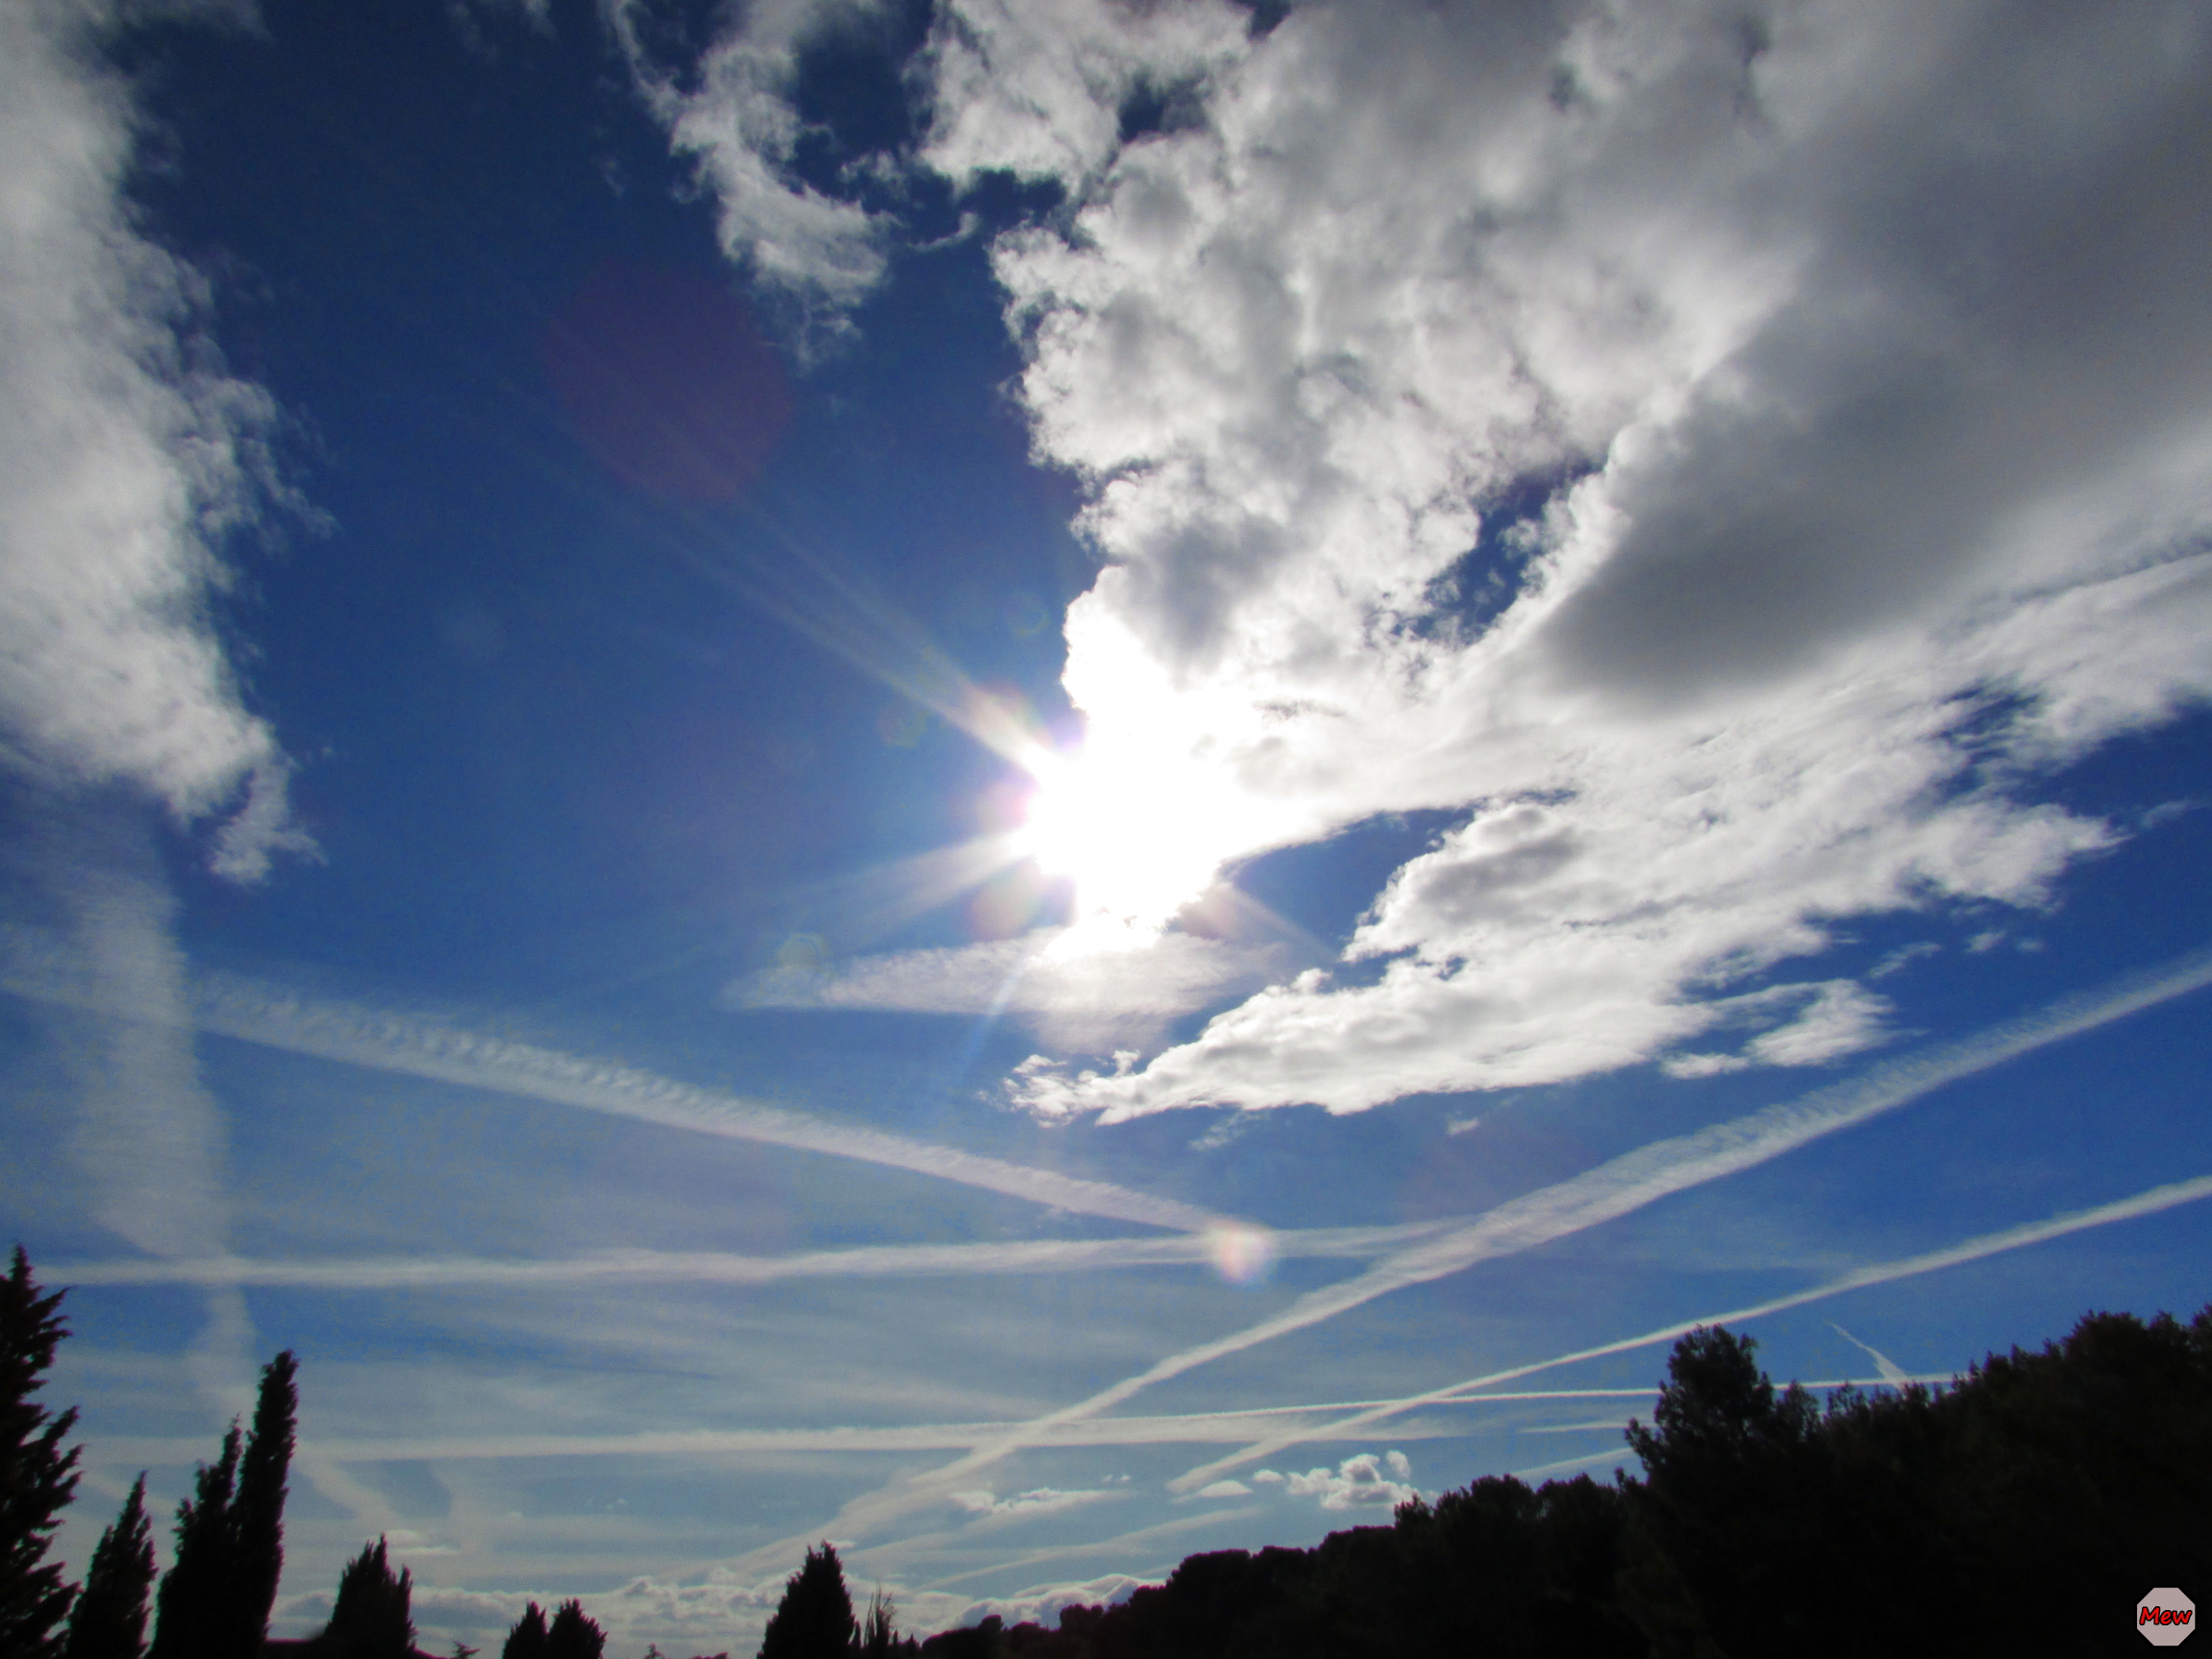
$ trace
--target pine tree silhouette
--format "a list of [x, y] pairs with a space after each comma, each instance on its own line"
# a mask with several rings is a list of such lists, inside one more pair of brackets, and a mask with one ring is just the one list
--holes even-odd
[[200, 1467], [193, 1497], [180, 1504], [176, 1531], [176, 1559], [157, 1593], [155, 1630], [149, 1659], [259, 1659], [282, 1563], [281, 1529], [296, 1407], [296, 1359], [288, 1349], [264, 1369], [250, 1446], [234, 1420], [215, 1465]]
[[216, 1646], [229, 1557], [229, 1518], [241, 1445], [241, 1432], [235, 1422], [226, 1434], [217, 1462], [198, 1468], [192, 1496], [180, 1502], [175, 1528], [175, 1556], [157, 1592], [155, 1631], [149, 1659], [230, 1659]]
[[367, 1546], [341, 1572], [333, 1611], [324, 1633], [323, 1651], [335, 1659], [406, 1659], [415, 1638], [411, 1617], [412, 1573], [404, 1568], [395, 1579], [389, 1566], [387, 1541], [381, 1536], [373, 1546]]
[[117, 1521], [101, 1535], [68, 1622], [63, 1659], [141, 1659], [155, 1571], [155, 1553], [144, 1500], [145, 1476], [141, 1471]]
[[544, 1650], [545, 1659], [601, 1659], [607, 1636], [600, 1626], [585, 1615], [580, 1602], [573, 1598], [561, 1604], [548, 1628]]
[[282, 1571], [282, 1523], [289, 1461], [294, 1447], [297, 1400], [295, 1354], [286, 1349], [263, 1370], [255, 1417], [241, 1460], [230, 1516], [231, 1556], [223, 1646], [231, 1659], [259, 1659]]
[[817, 1550], [810, 1548], [800, 1571], [792, 1576], [778, 1608], [767, 1627], [758, 1659], [842, 1659], [855, 1648], [859, 1636], [841, 1563], [833, 1546], [825, 1541]]
[[547, 1623], [542, 1610], [534, 1601], [527, 1604], [525, 1612], [511, 1630], [503, 1646], [501, 1659], [545, 1659], [548, 1637]]
[[44, 1408], [31, 1401], [67, 1327], [56, 1312], [64, 1293], [39, 1294], [21, 1244], [15, 1246], [10, 1274], [0, 1282], [0, 1653], [11, 1659], [58, 1659], [62, 1642], [57, 1632], [76, 1594], [63, 1579], [61, 1565], [44, 1561], [60, 1513], [74, 1495], [78, 1448], [63, 1451], [60, 1442], [77, 1420], [73, 1408], [49, 1421]]

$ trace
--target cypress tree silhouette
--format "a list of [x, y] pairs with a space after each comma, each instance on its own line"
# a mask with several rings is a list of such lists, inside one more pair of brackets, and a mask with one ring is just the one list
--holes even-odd
[[534, 1601], [527, 1604], [525, 1613], [511, 1630], [502, 1648], [502, 1659], [545, 1659], [548, 1633], [545, 1615]]
[[175, 1528], [175, 1558], [157, 1592], [155, 1631], [148, 1659], [230, 1659], [217, 1646], [228, 1575], [230, 1534], [229, 1519], [241, 1445], [240, 1430], [235, 1421], [225, 1436], [217, 1462], [197, 1470], [193, 1496], [180, 1502]]
[[155, 1568], [155, 1553], [144, 1500], [145, 1475], [140, 1473], [119, 1517], [100, 1537], [69, 1620], [63, 1659], [141, 1659]]
[[381, 1536], [373, 1546], [368, 1546], [342, 1571], [333, 1610], [324, 1633], [322, 1651], [336, 1659], [406, 1659], [415, 1637], [411, 1616], [412, 1573], [404, 1568], [395, 1579], [389, 1567], [387, 1541]]
[[282, 1566], [281, 1530], [296, 1409], [296, 1358], [287, 1349], [264, 1369], [251, 1443], [242, 1442], [239, 1423], [233, 1422], [216, 1464], [199, 1469], [194, 1497], [179, 1504], [175, 1562], [160, 1585], [150, 1659], [259, 1659]]
[[767, 1627], [758, 1659], [842, 1659], [856, 1646], [859, 1634], [841, 1563], [833, 1546], [825, 1541], [817, 1550], [810, 1548], [800, 1571], [792, 1576], [778, 1608]]
[[231, 1567], [222, 1645], [230, 1659], [259, 1659], [282, 1571], [282, 1525], [289, 1463], [295, 1443], [297, 1356], [286, 1349], [264, 1369], [255, 1416], [239, 1467], [237, 1490], [231, 1508]]
[[580, 1601], [572, 1598], [559, 1607], [548, 1628], [544, 1649], [545, 1659], [601, 1659], [607, 1633], [584, 1614]]
[[60, 1442], [77, 1420], [73, 1408], [49, 1421], [44, 1408], [31, 1401], [67, 1327], [56, 1312], [64, 1293], [39, 1294], [21, 1244], [16, 1245], [9, 1276], [0, 1281], [0, 1653], [14, 1659], [57, 1659], [62, 1645], [56, 1630], [67, 1614], [76, 1591], [63, 1581], [60, 1565], [43, 1561], [60, 1514], [74, 1494], [78, 1449], [62, 1450]]

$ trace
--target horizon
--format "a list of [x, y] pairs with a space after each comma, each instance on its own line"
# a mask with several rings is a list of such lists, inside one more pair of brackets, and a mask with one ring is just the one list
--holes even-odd
[[1197, 1550], [1305, 1544], [1489, 1474], [1609, 1477], [1681, 1331], [1725, 1320], [1776, 1379], [1893, 1387], [2062, 1335], [2090, 1309], [2187, 1315], [2207, 1301], [2212, 817], [2212, 23], [2182, 2], [2049, 18], [1810, 0], [1738, 7], [604, 0], [13, 0], [2, 8], [0, 776], [8, 816], [0, 917], [0, 1219], [72, 1321], [43, 1398], [83, 1408], [84, 1480], [58, 1544], [74, 1573], [142, 1467], [158, 1532], [275, 1351], [299, 1353], [301, 1415], [273, 1636], [319, 1630], [343, 1563], [380, 1535], [412, 1576], [421, 1646], [496, 1643], [525, 1605], [581, 1598], [617, 1658], [751, 1648], [808, 1544], [827, 1539], [915, 1634], [1122, 1597]]

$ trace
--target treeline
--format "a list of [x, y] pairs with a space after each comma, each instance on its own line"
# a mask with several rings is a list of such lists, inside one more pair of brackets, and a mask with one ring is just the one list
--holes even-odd
[[[2212, 1593], [2212, 1304], [2190, 1323], [2093, 1313], [2061, 1343], [1989, 1358], [1952, 1387], [1812, 1397], [1796, 1383], [1777, 1391], [1746, 1337], [1701, 1327], [1675, 1345], [1649, 1426], [1631, 1420], [1626, 1436], [1644, 1475], [1526, 1484], [1504, 1476], [1396, 1508], [1392, 1524], [1337, 1532], [1313, 1548], [1200, 1553], [1118, 1606], [1069, 1606], [1051, 1628], [992, 1620], [918, 1641], [899, 1634], [883, 1595], [858, 1619], [834, 1547], [810, 1549], [766, 1629], [758, 1659], [1516, 1659], [1544, 1653], [1667, 1659], [1821, 1659], [1876, 1652], [2095, 1652], [2128, 1642], [2137, 1599], [2158, 1586]], [[301, 1642], [267, 1642], [266, 1625], [282, 1567], [282, 1521], [296, 1410], [296, 1364], [289, 1351], [265, 1367], [250, 1430], [235, 1423], [177, 1511], [175, 1561], [157, 1590], [142, 1474], [75, 1586], [45, 1554], [77, 1484], [73, 1410], [52, 1417], [33, 1399], [66, 1327], [18, 1247], [0, 1290], [0, 1659], [412, 1659], [410, 1572], [393, 1572], [381, 1538], [345, 1567], [326, 1630]], [[533, 1602], [506, 1637], [499, 1659], [602, 1659], [606, 1633], [571, 1599], [548, 1615]]]
[[264, 1369], [250, 1429], [233, 1421], [213, 1463], [201, 1466], [176, 1516], [172, 1565], [156, 1585], [155, 1554], [141, 1471], [116, 1521], [100, 1535], [82, 1584], [71, 1584], [46, 1553], [78, 1484], [80, 1448], [62, 1445], [79, 1416], [73, 1407], [54, 1417], [35, 1399], [67, 1326], [59, 1310], [65, 1292], [42, 1292], [19, 1244], [0, 1287], [0, 1659], [261, 1659], [283, 1565], [282, 1525], [295, 1435], [297, 1365], [292, 1352], [281, 1352]]
[[1228, 1550], [1188, 1557], [1164, 1585], [1139, 1589], [1120, 1606], [1067, 1608], [1054, 1629], [997, 1621], [929, 1638], [919, 1651], [948, 1659], [1340, 1659], [1560, 1654], [1681, 1659], [1853, 1658], [1873, 1653], [2070, 1654], [2135, 1650], [2135, 1605], [2151, 1588], [2176, 1586], [2204, 1600], [2212, 1590], [2212, 1305], [2190, 1323], [2095, 1313], [2043, 1352], [1992, 1356], [1954, 1386], [1870, 1395], [1842, 1389], [1822, 1406], [1795, 1384], [1779, 1391], [1755, 1363], [1751, 1339], [1702, 1328], [1676, 1345], [1651, 1423], [1627, 1429], [1645, 1476], [1526, 1484], [1500, 1476], [1395, 1510], [1394, 1524], [1337, 1532], [1312, 1549]]

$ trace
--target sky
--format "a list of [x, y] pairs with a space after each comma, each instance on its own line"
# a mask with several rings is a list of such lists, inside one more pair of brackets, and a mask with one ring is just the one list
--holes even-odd
[[76, 1571], [140, 1469], [166, 1514], [278, 1349], [297, 1350], [303, 1401], [275, 1632], [318, 1629], [344, 1559], [388, 1537], [426, 1647], [496, 1643], [526, 1601], [582, 1596], [619, 1658], [749, 1649], [807, 1546], [823, 1539], [918, 1632], [1122, 1596], [1197, 1550], [1303, 1544], [1488, 1474], [1612, 1476], [1681, 1330], [1725, 1319], [1778, 1378], [1888, 1387], [2061, 1335], [2089, 1309], [2191, 1312], [2212, 1298], [2212, 15], [2189, 0], [2092, 7], [1848, 0], [1262, 3], [1114, 0], [0, 0], [0, 1219], [72, 1320], [47, 1398], [81, 1406], [86, 1476], [60, 1548]]

